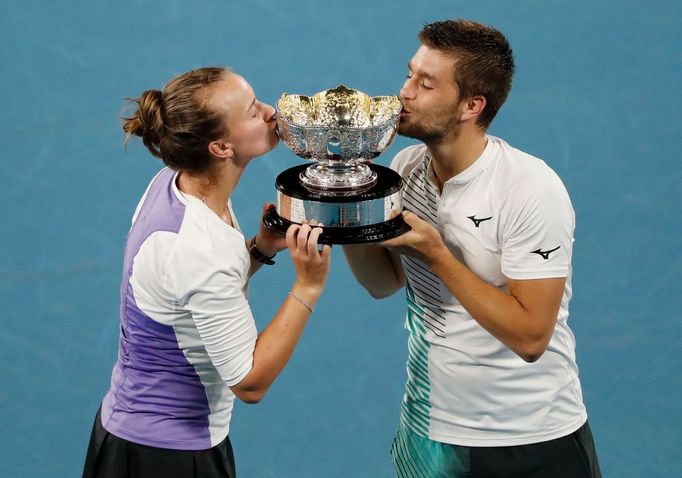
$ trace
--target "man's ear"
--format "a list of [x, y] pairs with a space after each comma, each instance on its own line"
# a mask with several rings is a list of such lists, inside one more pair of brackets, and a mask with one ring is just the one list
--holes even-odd
[[478, 117], [483, 111], [487, 103], [486, 97], [479, 95], [468, 98], [465, 102], [461, 119], [462, 121]]
[[234, 156], [234, 152], [233, 148], [231, 144], [223, 141], [214, 141], [208, 144], [208, 148], [209, 152], [214, 156], [219, 159], [232, 159]]

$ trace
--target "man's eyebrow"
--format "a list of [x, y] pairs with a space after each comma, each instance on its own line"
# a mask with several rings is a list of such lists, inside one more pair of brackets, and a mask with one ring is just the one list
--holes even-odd
[[[433, 75], [423, 71], [421, 71], [417, 74], [420, 76], [430, 80], [436, 81], [436, 79]], [[407, 65], [408, 69], [412, 72], [413, 72], [412, 64], [411, 60]]]

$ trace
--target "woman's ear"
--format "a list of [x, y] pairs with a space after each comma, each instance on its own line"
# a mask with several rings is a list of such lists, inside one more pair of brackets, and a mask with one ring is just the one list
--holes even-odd
[[211, 154], [217, 158], [227, 160], [234, 158], [234, 151], [232, 145], [223, 141], [214, 141], [208, 144], [208, 149]]

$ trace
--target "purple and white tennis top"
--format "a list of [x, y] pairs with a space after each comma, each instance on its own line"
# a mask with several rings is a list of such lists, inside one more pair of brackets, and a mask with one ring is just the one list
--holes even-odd
[[251, 370], [257, 332], [246, 296], [250, 262], [244, 239], [235, 220], [235, 228], [228, 226], [198, 198], [181, 193], [175, 184], [176, 172], [166, 167], [153, 179], [137, 207], [126, 243], [121, 293], [119, 356], [112, 373], [111, 386], [102, 403], [101, 417], [104, 428], [116, 436], [140, 444], [162, 448], [185, 450], [208, 449], [220, 443], [228, 434], [234, 396], [229, 387], [239, 383]]

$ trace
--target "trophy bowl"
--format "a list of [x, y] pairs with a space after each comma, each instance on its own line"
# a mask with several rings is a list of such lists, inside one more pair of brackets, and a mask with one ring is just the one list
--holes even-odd
[[391, 210], [401, 210], [401, 177], [391, 169], [370, 163], [391, 144], [396, 135], [402, 106], [397, 96], [383, 96], [371, 97], [362, 92], [341, 85], [335, 88], [321, 91], [312, 96], [283, 94], [277, 102], [278, 133], [285, 145], [298, 156], [315, 163], [311, 165], [300, 165], [286, 170], [276, 178], [277, 202], [276, 210], [266, 215], [264, 221], [267, 227], [283, 234], [290, 224], [315, 221], [324, 225], [320, 243], [348, 244], [378, 241], [397, 236], [409, 229], [400, 216], [391, 219]]

